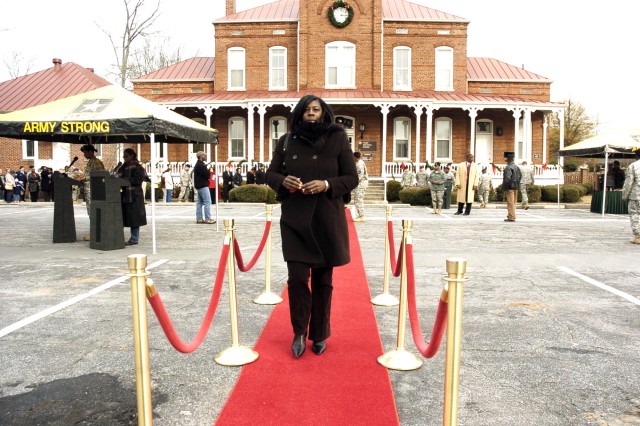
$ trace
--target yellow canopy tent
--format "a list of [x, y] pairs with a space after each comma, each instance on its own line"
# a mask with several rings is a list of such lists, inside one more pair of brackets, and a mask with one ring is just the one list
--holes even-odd
[[[0, 115], [0, 137], [81, 144], [138, 143], [217, 143], [218, 132], [118, 86], [110, 85], [80, 94], [21, 110]], [[156, 254], [155, 215], [155, 197], [151, 197], [152, 215], [153, 253]], [[151, 149], [151, 165], [156, 163], [155, 150]], [[155, 181], [155, 168], [151, 167], [152, 181]]]

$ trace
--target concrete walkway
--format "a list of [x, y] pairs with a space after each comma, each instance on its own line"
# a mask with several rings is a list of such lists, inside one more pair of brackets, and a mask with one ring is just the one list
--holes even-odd
[[[591, 214], [587, 209], [533, 208], [527, 211], [518, 210], [517, 223], [504, 223], [504, 208], [473, 209], [471, 216], [431, 215], [431, 209], [397, 205], [393, 214], [397, 248], [403, 219], [412, 219], [418, 307], [424, 332], [430, 332], [448, 257], [466, 258], [470, 280], [465, 286], [459, 417], [460, 425], [619, 425], [640, 423], [640, 272], [638, 268], [640, 246], [632, 245], [628, 216]], [[0, 206], [2, 260], [0, 267], [0, 424], [16, 425], [47, 424], [134, 424], [136, 409], [130, 290], [125, 256], [135, 253], [148, 254], [152, 275], [182, 339], [190, 340], [198, 328], [207, 307], [224, 236], [222, 218], [233, 218], [244, 259], [252, 257], [264, 229], [265, 209], [260, 205], [220, 204], [220, 226], [195, 224], [195, 207], [190, 204], [157, 205], [158, 253], [151, 255], [151, 227], [142, 228], [140, 246], [105, 252], [88, 249], [88, 242], [52, 244], [53, 204], [25, 204]], [[241, 369], [221, 366], [212, 361], [215, 355], [231, 345], [228, 302], [225, 288], [211, 331], [200, 349], [190, 355], [179, 354], [168, 344], [153, 314], [149, 313], [154, 416], [156, 425], [208, 425], [214, 423]], [[401, 425], [438, 425], [442, 423], [444, 344], [441, 351], [416, 371], [390, 371]], [[240, 343], [253, 346], [273, 307], [251, 303], [264, 287], [264, 263], [261, 259], [252, 271], [237, 274]], [[356, 223], [372, 296], [382, 290], [385, 205], [367, 205], [366, 222]], [[280, 250], [279, 209], [274, 210], [272, 281], [273, 292], [281, 293], [287, 276]], [[384, 350], [395, 348], [398, 308], [375, 307]], [[78, 237], [87, 234], [89, 225], [84, 206], [75, 206]], [[391, 279], [391, 294], [398, 294], [398, 278]], [[359, 425], [357, 412], [344, 424]], [[417, 354], [408, 332], [407, 349]]]

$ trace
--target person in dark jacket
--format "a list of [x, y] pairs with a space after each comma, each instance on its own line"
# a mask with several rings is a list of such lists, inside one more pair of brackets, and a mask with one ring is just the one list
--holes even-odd
[[503, 172], [503, 188], [507, 205], [508, 215], [504, 222], [515, 222], [516, 218], [516, 212], [517, 192], [520, 186], [521, 178], [521, 172], [519, 167], [514, 163], [515, 153], [513, 152], [505, 152], [504, 154], [507, 164]]
[[122, 204], [123, 224], [126, 227], [130, 227], [130, 239], [124, 244], [128, 246], [135, 245], [139, 243], [140, 226], [147, 225], [146, 214], [142, 185], [145, 180], [146, 174], [144, 169], [137, 160], [137, 155], [133, 149], [128, 148], [123, 151], [123, 163], [117, 172], [119, 177], [128, 181], [130, 185], [122, 188], [121, 199]]
[[211, 214], [210, 210], [211, 202], [211, 197], [209, 189], [210, 179], [210, 173], [205, 163], [206, 157], [207, 157], [205, 151], [200, 151], [196, 154], [197, 160], [193, 172], [193, 180], [197, 198], [196, 205], [196, 222], [201, 223], [214, 224], [216, 221], [211, 219]]
[[242, 186], [243, 178], [241, 173], [241, 169], [240, 167], [236, 167], [236, 170], [234, 175], [233, 176], [233, 187], [238, 187]]
[[[349, 141], [342, 127], [333, 123], [335, 115], [322, 99], [312, 95], [302, 97], [291, 113], [289, 132], [280, 138], [273, 153], [272, 160], [266, 175], [266, 183], [276, 191], [282, 203], [282, 213], [280, 222], [283, 256], [288, 268], [288, 290], [290, 315], [294, 336], [291, 350], [297, 359], [305, 352], [307, 335], [313, 341], [312, 350], [320, 356], [326, 349], [326, 340], [330, 335], [330, 310], [333, 286], [332, 281], [333, 268], [350, 262], [349, 235], [342, 195], [348, 194], [358, 186], [358, 178]], [[311, 277], [311, 289], [307, 286]]]
[[233, 177], [232, 168], [231, 164], [228, 164], [223, 172], [222, 176], [223, 180], [223, 185], [222, 194], [224, 202], [229, 202], [229, 193], [232, 188], [233, 190]]
[[263, 185], [266, 183], [265, 176], [264, 164], [260, 164], [255, 174], [255, 183], [259, 185]]

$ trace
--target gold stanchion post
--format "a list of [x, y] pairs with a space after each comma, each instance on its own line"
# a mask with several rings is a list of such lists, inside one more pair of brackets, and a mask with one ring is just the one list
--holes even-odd
[[450, 258], [446, 260], [447, 275], [443, 279], [448, 282], [447, 338], [446, 347], [446, 364], [445, 368], [443, 426], [456, 426], [458, 423], [458, 406], [461, 350], [462, 318], [463, 283], [469, 280], [465, 278], [466, 266], [466, 260], [459, 258]]
[[215, 360], [218, 364], [228, 366], [241, 366], [255, 361], [258, 357], [258, 353], [251, 348], [246, 346], [240, 345], [239, 340], [237, 299], [236, 290], [235, 264], [234, 245], [234, 219], [224, 219], [225, 229], [225, 244], [229, 244], [230, 247], [227, 267], [228, 273], [229, 300], [230, 310], [232, 346], [224, 350], [215, 356]]
[[391, 272], [390, 271], [390, 251], [388, 225], [391, 220], [393, 207], [387, 204], [386, 209], [386, 216], [385, 233], [384, 237], [385, 241], [384, 258], [383, 292], [371, 299], [372, 304], [380, 306], [396, 306], [400, 303], [397, 298], [389, 293], [389, 284]]
[[[149, 352], [147, 314], [146, 306], [147, 300], [146, 295], [147, 281], [146, 277], [150, 274], [146, 271], [147, 263], [147, 256], [140, 254], [127, 256], [129, 271], [129, 275], [131, 279], [133, 320], [136, 382], [137, 405], [138, 415], [138, 425], [152, 425], [152, 405]], [[148, 281], [152, 284], [151, 280]]]
[[389, 369], [409, 371], [407, 370], [414, 370], [422, 366], [422, 360], [413, 354], [405, 350], [405, 342], [406, 320], [408, 307], [407, 292], [406, 246], [407, 244], [411, 244], [411, 238], [412, 220], [403, 220], [402, 223], [403, 228], [402, 247], [403, 254], [401, 258], [402, 265], [401, 269], [399, 310], [398, 321], [397, 346], [395, 350], [389, 351], [378, 357], [378, 362]]
[[[266, 250], [265, 255], [265, 290], [252, 301], [255, 303], [265, 305], [274, 305], [280, 303], [283, 299], [279, 296], [271, 291], [271, 229], [268, 234], [265, 246]], [[266, 205], [266, 213], [267, 221], [272, 223], [272, 217], [273, 205]]]

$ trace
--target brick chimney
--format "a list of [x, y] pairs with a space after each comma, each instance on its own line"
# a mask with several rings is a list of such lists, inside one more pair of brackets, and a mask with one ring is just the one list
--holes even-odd
[[54, 71], [58, 71], [62, 69], [61, 68], [62, 60], [58, 58], [54, 58], [52, 62], [53, 62], [54, 66]]
[[234, 0], [226, 0], [226, 16], [237, 13], [236, 12], [236, 1]]

